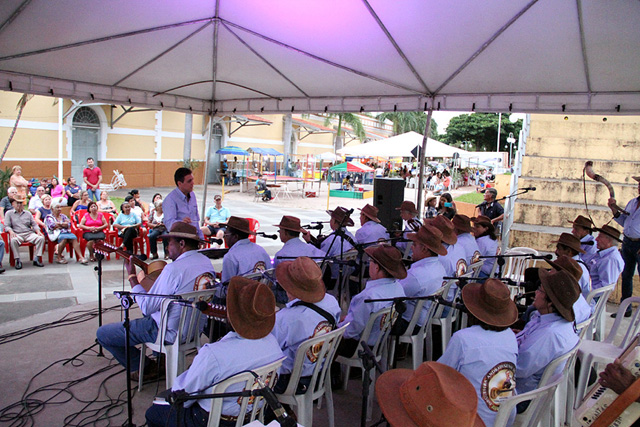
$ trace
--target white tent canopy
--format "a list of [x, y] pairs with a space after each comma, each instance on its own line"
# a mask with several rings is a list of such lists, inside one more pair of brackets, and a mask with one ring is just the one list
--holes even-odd
[[0, 89], [103, 103], [200, 113], [227, 114], [309, 112], [442, 110], [630, 114], [640, 114], [640, 2], [589, 0], [500, 0], [486, 1], [388, 0], [195, 0], [186, 2], [175, 0], [98, 1], [4, 0], [0, 3]]
[[[336, 152], [345, 155], [349, 155], [357, 157], [413, 157], [412, 150], [416, 147], [422, 145], [423, 137], [424, 136], [412, 131], [400, 135], [375, 141], [357, 145], [344, 147]], [[453, 154], [457, 152], [462, 156], [466, 151], [444, 144], [429, 137], [427, 145], [426, 157], [453, 157]]]

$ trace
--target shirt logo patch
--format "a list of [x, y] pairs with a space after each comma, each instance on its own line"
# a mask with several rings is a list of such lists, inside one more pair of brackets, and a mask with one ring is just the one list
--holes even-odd
[[193, 291], [199, 291], [206, 290], [214, 288], [215, 282], [214, 276], [211, 273], [207, 272], [200, 275], [195, 279], [194, 284]]
[[465, 274], [467, 269], [467, 264], [465, 260], [463, 259], [459, 259], [456, 264], [456, 276], [458, 277]]
[[266, 265], [264, 261], [260, 261], [255, 264], [252, 272], [263, 272], [267, 270]]
[[501, 362], [492, 368], [484, 377], [480, 385], [482, 399], [490, 410], [497, 412], [502, 401], [514, 395], [516, 383], [515, 380], [515, 365], [510, 362]]
[[[306, 355], [308, 359], [311, 363], [315, 363], [318, 359], [319, 354], [321, 349], [324, 344], [324, 341], [319, 342], [312, 347], [307, 350]], [[332, 331], [332, 328], [329, 322], [325, 321], [322, 321], [315, 327], [314, 332], [310, 338], [312, 338], [326, 334]]]
[[475, 251], [472, 256], [471, 262], [474, 263], [475, 263], [481, 260], [480, 259], [481, 253], [479, 251]]

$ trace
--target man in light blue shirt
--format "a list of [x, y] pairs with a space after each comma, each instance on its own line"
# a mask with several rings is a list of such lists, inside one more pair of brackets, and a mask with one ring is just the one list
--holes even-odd
[[196, 227], [200, 238], [204, 239], [203, 231], [199, 229], [200, 221], [196, 197], [193, 191], [194, 182], [194, 178], [191, 170], [183, 167], [177, 169], [174, 174], [174, 181], [177, 187], [163, 200], [164, 220], [165, 225], [169, 230], [174, 222], [181, 221], [191, 224]]
[[592, 289], [591, 284], [591, 280], [588, 269], [584, 262], [580, 258], [580, 254], [584, 254], [584, 251], [581, 247], [580, 241], [578, 239], [575, 235], [567, 233], [562, 233], [557, 241], [555, 241], [556, 245], [555, 253], [558, 257], [565, 256], [574, 260], [579, 264], [582, 273], [578, 279], [578, 282], [580, 286], [582, 296], [586, 299]]
[[222, 239], [226, 228], [227, 219], [231, 216], [228, 208], [222, 206], [222, 198], [219, 194], [214, 196], [215, 205], [208, 208], [205, 214], [204, 224], [201, 230], [204, 236], [213, 236], [218, 239]]
[[617, 283], [619, 277], [624, 267], [624, 262], [617, 247], [617, 242], [620, 242], [619, 236], [620, 232], [613, 227], [606, 225], [601, 228], [595, 228], [599, 233], [596, 238], [596, 242], [598, 250], [596, 256], [591, 259], [589, 269], [592, 282], [592, 289], [595, 290], [608, 285]]
[[467, 265], [469, 265], [480, 260], [480, 251], [476, 240], [472, 234], [471, 235], [472, 229], [470, 219], [467, 215], [457, 214], [453, 217], [452, 221], [458, 241], [457, 244], [463, 247], [465, 252]]
[[302, 256], [311, 257], [316, 263], [323, 260], [319, 257], [324, 257], [325, 253], [313, 246], [302, 241], [299, 237], [301, 233], [309, 233], [301, 228], [300, 219], [296, 217], [286, 215], [282, 217], [280, 224], [276, 225], [279, 229], [279, 236], [284, 245], [275, 255], [273, 262], [274, 268], [284, 261], [291, 261], [296, 258]]
[[569, 221], [572, 225], [571, 234], [580, 240], [581, 248], [584, 252], [580, 254], [580, 259], [588, 266], [590, 260], [597, 254], [597, 247], [594, 236], [592, 235], [593, 229], [593, 224], [591, 220], [579, 214], [574, 221]]
[[242, 275], [268, 270], [272, 268], [271, 259], [263, 248], [249, 240], [249, 234], [256, 234], [250, 228], [249, 222], [246, 218], [242, 218], [231, 216], [227, 223], [227, 228], [224, 235], [229, 250], [223, 259], [223, 266], [221, 276], [222, 282], [228, 282], [233, 276]]
[[356, 231], [355, 236], [355, 240], [360, 244], [376, 242], [380, 240], [385, 241], [389, 239], [389, 236], [385, 227], [380, 222], [377, 216], [379, 209], [367, 203], [364, 208], [361, 209], [360, 218], [361, 228]]

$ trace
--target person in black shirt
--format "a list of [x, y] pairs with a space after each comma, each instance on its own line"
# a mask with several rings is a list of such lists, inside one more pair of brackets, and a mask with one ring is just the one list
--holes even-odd
[[502, 221], [504, 217], [504, 208], [500, 203], [496, 202], [497, 192], [496, 188], [487, 188], [484, 194], [484, 200], [476, 209], [476, 216], [482, 215], [490, 218], [492, 223], [496, 229], [498, 233], [501, 228]]

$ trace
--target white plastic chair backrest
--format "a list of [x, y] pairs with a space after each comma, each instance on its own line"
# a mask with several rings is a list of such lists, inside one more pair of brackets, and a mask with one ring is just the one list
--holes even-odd
[[[414, 307], [414, 311], [411, 318], [409, 323], [405, 331], [402, 335], [404, 337], [409, 337], [413, 335], [413, 332], [422, 312], [423, 307], [426, 301], [427, 300], [417, 300]], [[422, 330], [428, 322], [425, 322], [421, 328]], [[433, 305], [435, 304], [430, 304]]]
[[586, 299], [587, 303], [591, 304], [591, 303], [595, 298], [599, 298], [595, 305], [593, 312], [595, 317], [595, 323], [597, 323], [604, 312], [606, 307], [606, 304], [610, 294], [612, 293], [616, 285], [615, 283], [590, 291]]
[[471, 273], [470, 277], [474, 278], [478, 277], [483, 266], [485, 260], [484, 259], [480, 259], [480, 260], [475, 262], [471, 264], [467, 267], [467, 274]]
[[[433, 294], [442, 296], [446, 298], [448, 296], [450, 287], [457, 282], [457, 279], [448, 279], [444, 284], [438, 291]], [[441, 304], [437, 304], [437, 307], [433, 315], [434, 318], [438, 318], [442, 317], [442, 314], [445, 306]], [[432, 306], [434, 305], [436, 304], [432, 304]]]
[[501, 402], [499, 410], [494, 422], [494, 427], [506, 427], [513, 409], [518, 403], [526, 401], [531, 401], [526, 412], [518, 415], [518, 425], [522, 427], [532, 427], [537, 426], [545, 410], [549, 410], [556, 389], [563, 379], [563, 375], [558, 375], [552, 379], [547, 385], [525, 393], [507, 398]]
[[622, 301], [617, 312], [617, 315], [614, 324], [611, 329], [604, 342], [613, 344], [623, 321], [624, 320], [629, 319], [628, 327], [623, 336], [622, 341], [617, 345], [621, 348], [625, 348], [633, 337], [640, 331], [640, 309], [635, 310], [630, 318], [625, 318], [624, 314], [629, 306], [633, 303], [640, 304], [640, 297], [629, 297]]
[[557, 375], [564, 375], [564, 374], [572, 371], [580, 343], [579, 341], [570, 351], [556, 358], [548, 364], [543, 373], [538, 384], [538, 388], [549, 384], [553, 378], [554, 380]]
[[275, 276], [274, 269], [269, 269], [267, 270], [244, 274], [242, 277], [258, 281], [265, 284], [270, 285], [272, 280], [275, 281]]
[[[243, 390], [248, 390], [257, 386], [256, 381], [256, 377], [250, 372], [242, 372], [214, 385], [210, 394], [222, 393], [226, 392], [228, 388], [236, 384], [244, 383]], [[236, 427], [239, 427], [245, 424], [245, 420], [242, 414], [246, 414], [249, 408], [250, 414], [249, 422], [255, 420], [261, 413], [264, 409], [264, 405], [259, 404], [264, 398], [257, 396], [255, 397], [241, 397], [240, 410], [238, 418], [236, 422]], [[261, 380], [266, 385], [272, 388], [275, 384], [277, 372], [285, 358], [285, 356], [271, 363], [258, 368], [251, 369]], [[219, 427], [222, 408], [224, 399], [212, 399], [212, 403], [207, 427]]]
[[582, 322], [576, 324], [576, 329], [581, 340], [586, 338], [591, 339], [593, 334], [588, 335], [589, 331], [592, 331], [594, 319], [596, 318], [594, 313], [589, 318]]
[[386, 341], [390, 332], [392, 324], [397, 316], [397, 311], [391, 306], [389, 306], [371, 314], [366, 326], [361, 336], [360, 341], [368, 342], [371, 333], [375, 324], [380, 324], [380, 333], [373, 346], [370, 346], [373, 353], [378, 359], [384, 347], [383, 343]]
[[[165, 299], [162, 304], [161, 309], [161, 323], [156, 344], [160, 344], [164, 342], [164, 337], [167, 329], [169, 320], [168, 310], [180, 310], [179, 322], [176, 326], [176, 338], [174, 343], [180, 343], [180, 345], [195, 344], [199, 344], [200, 334], [206, 321], [206, 316], [196, 309], [189, 306], [175, 304], [176, 300], [170, 299]], [[184, 293], [180, 295], [181, 299], [194, 302], [201, 301], [210, 301], [216, 292], [215, 288], [206, 290]]]
[[[522, 279], [522, 275], [524, 274], [524, 270], [527, 268], [529, 260], [523, 257], [507, 257], [506, 260], [506, 265], [502, 275], [503, 277], [511, 279], [519, 283]], [[511, 249], [511, 250], [506, 251], [505, 255], [527, 255], [528, 253], [524, 251], [520, 251]]]
[[305, 359], [308, 359], [308, 353], [312, 351], [316, 360], [310, 383], [307, 390], [314, 392], [323, 388], [326, 378], [339, 343], [349, 323], [328, 333], [313, 337], [301, 343], [297, 350], [291, 376], [287, 388], [282, 394], [287, 395], [294, 395], [302, 373]]

